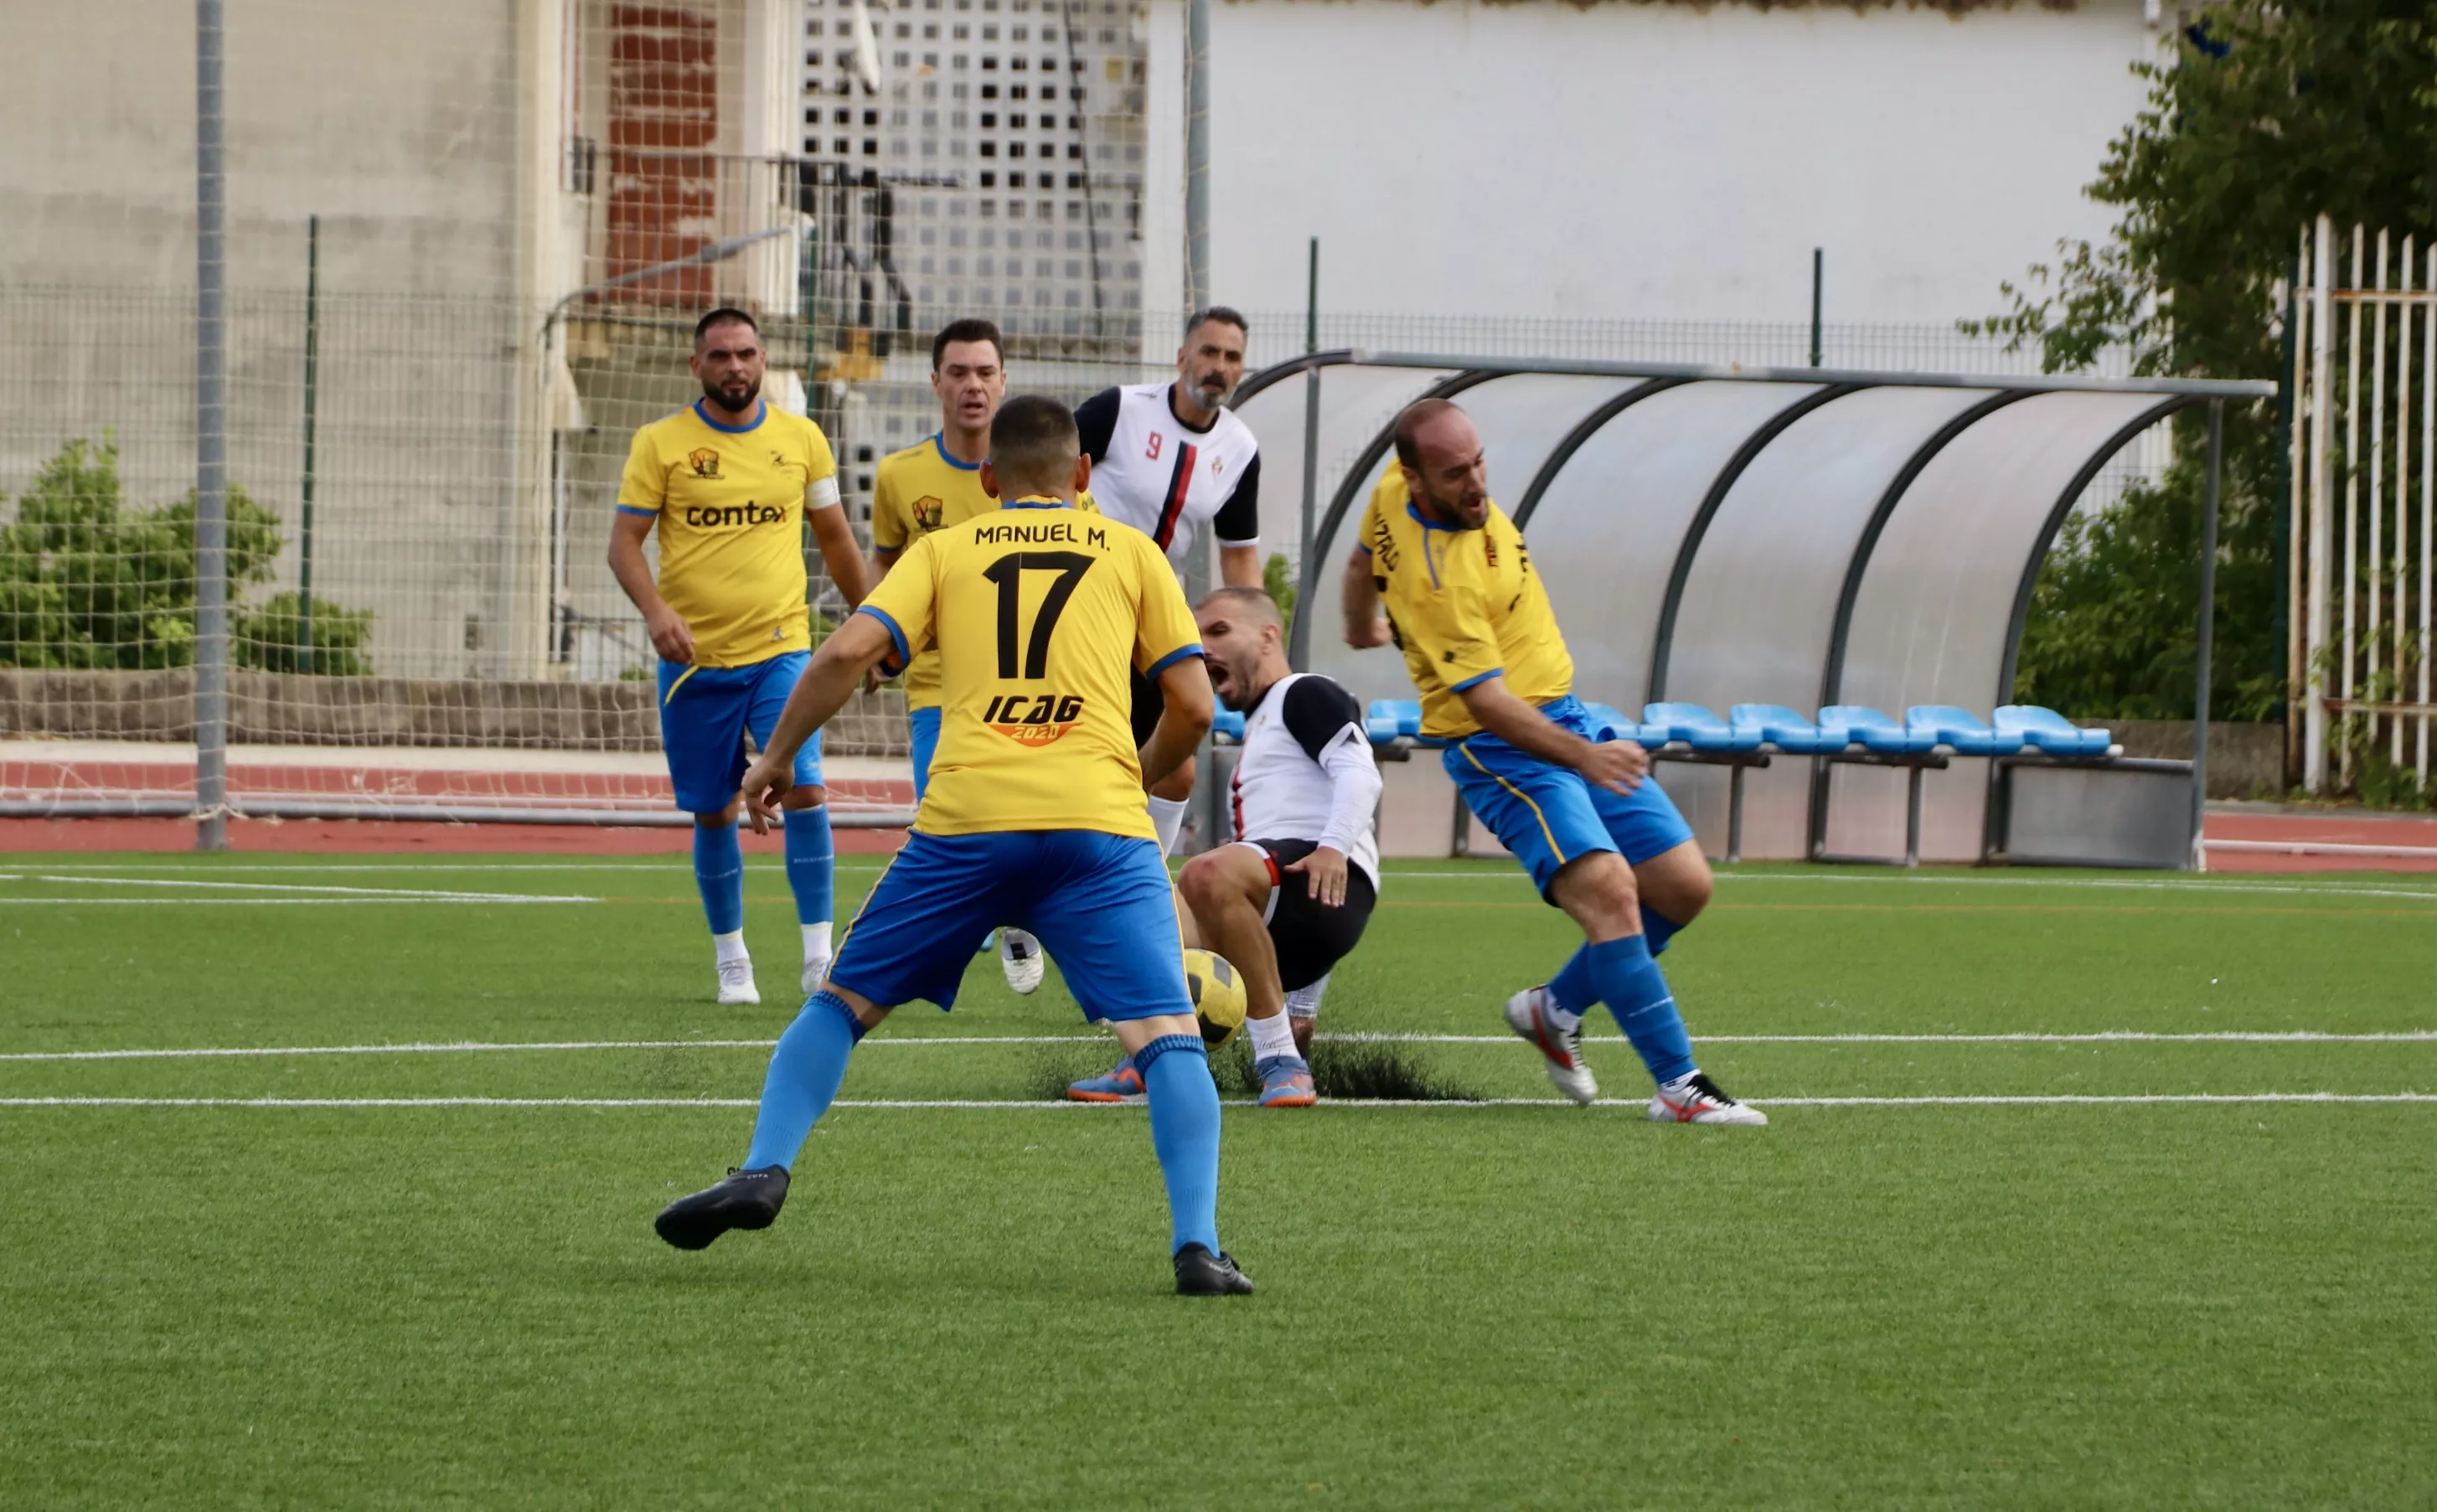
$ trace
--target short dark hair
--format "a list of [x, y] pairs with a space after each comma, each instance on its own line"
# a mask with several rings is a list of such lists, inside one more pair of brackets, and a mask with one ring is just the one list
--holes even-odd
[[945, 348], [951, 343], [989, 342], [1003, 366], [1005, 359], [1004, 344], [999, 328], [991, 322], [984, 318], [969, 317], [953, 321], [939, 330], [933, 340], [931, 350], [931, 365], [934, 373], [939, 369]]
[[1188, 338], [1201, 325], [1214, 321], [1233, 325], [1240, 331], [1249, 334], [1248, 323], [1243, 315], [1232, 308], [1214, 304], [1187, 316], [1183, 334]]
[[699, 344], [710, 329], [721, 325], [741, 324], [755, 331], [757, 337], [761, 334], [757, 320], [749, 313], [734, 307], [722, 307], [713, 309], [702, 316], [695, 325], [693, 334], [695, 343]]
[[1257, 623], [1276, 624], [1284, 628], [1284, 619], [1278, 605], [1264, 589], [1240, 586], [1222, 586], [1209, 591], [1196, 607], [1202, 611], [1220, 605], [1233, 606], [1239, 613], [1254, 618]]
[[1395, 455], [1400, 465], [1420, 471], [1421, 463], [1417, 441], [1418, 431], [1436, 416], [1449, 411], [1459, 411], [1461, 407], [1444, 398], [1431, 397], [1415, 401], [1399, 413], [1394, 428], [1394, 440]]
[[991, 422], [990, 462], [1003, 483], [1020, 489], [1062, 489], [1071, 480], [1074, 466], [1081, 451], [1076, 418], [1065, 404], [1048, 396], [1024, 395], [1006, 400]]

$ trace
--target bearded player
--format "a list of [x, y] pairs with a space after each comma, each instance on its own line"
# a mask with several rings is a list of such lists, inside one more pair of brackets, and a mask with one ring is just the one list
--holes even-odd
[[[811, 652], [802, 535], [808, 524], [832, 578], [851, 606], [865, 596], [865, 564], [840, 504], [833, 451], [816, 424], [769, 406], [761, 393], [767, 357], [752, 316], [722, 308], [698, 322], [689, 365], [703, 393], [689, 408], [637, 431], [621, 483], [607, 564], [643, 618], [658, 660], [658, 699], [664, 749], [678, 807], [693, 813], [693, 869], [714, 945], [720, 1004], [760, 1002], [743, 930], [743, 855], [737, 827], [746, 730], [763, 747]], [[816, 741], [803, 747], [783, 796], [785, 869], [801, 929], [803, 991], [818, 988], [831, 959], [833, 847]], [[656, 581], [642, 546], [657, 530], [661, 562]]]
[[1541, 1050], [1551, 1081], [1575, 1102], [1593, 1102], [1598, 1087], [1579, 1050], [1582, 1015], [1604, 1001], [1657, 1083], [1646, 1112], [1652, 1120], [1759, 1126], [1766, 1116], [1731, 1099], [1701, 1071], [1656, 954], [1707, 905], [1713, 883], [1689, 827], [1649, 774], [1648, 755], [1635, 743], [1608, 740], [1571, 693], [1572, 663], [1520, 533], [1488, 495], [1481, 442], [1468, 416], [1450, 401], [1426, 398], [1402, 413], [1394, 431], [1397, 462], [1373, 494], [1343, 579], [1346, 641], [1357, 649], [1398, 643], [1423, 704], [1422, 733], [1446, 740], [1443, 762], [1469, 807], [1528, 870], [1545, 901], [1564, 910], [1583, 931], [1585, 943], [1548, 983], [1519, 992], [1505, 1006], [1511, 1029]]
[[[1211, 725], [1211, 691], [1193, 621], [1166, 561], [1142, 534], [1071, 507], [1088, 477], [1070, 412], [1051, 398], [1011, 399], [994, 419], [987, 483], [1007, 508], [925, 536], [821, 648], [746, 782], [759, 827], [769, 797], [788, 790], [793, 751], [835, 713], [872, 666], [936, 643], [940, 652], [942, 730], [934, 773], [910, 835], [847, 929], [828, 986], [810, 999], [773, 1052], [750, 1148], [739, 1171], [660, 1213], [657, 1232], [677, 1248], [703, 1249], [729, 1228], [764, 1228], [778, 1216], [804, 1139], [835, 1097], [853, 1046], [896, 1005], [920, 997], [951, 1008], [972, 951], [994, 923], [1013, 919], [1043, 939], [1088, 1019], [1108, 1021], [1145, 1074], [1152, 1142], [1169, 1196], [1176, 1290], [1190, 1295], [1248, 1294], [1253, 1286], [1219, 1249], [1215, 1223], [1220, 1131], [1218, 1100], [1186, 989], [1167, 873], [1142, 800], [1144, 785], [1187, 757]], [[1161, 682], [1166, 712], [1138, 755], [1131, 735], [1130, 679], [1136, 673]]]
[[[1245, 985], [1261, 1107], [1306, 1107], [1316, 1100], [1307, 1057], [1321, 990], [1335, 963], [1356, 948], [1376, 903], [1379, 878], [1374, 818], [1382, 785], [1359, 704], [1341, 685], [1322, 675], [1293, 673], [1285, 654], [1283, 624], [1275, 603], [1261, 589], [1221, 588], [1205, 596], [1196, 614], [1213, 687], [1221, 703], [1247, 715], [1239, 757], [1231, 784], [1234, 841], [1193, 857], [1179, 878], [1188, 944], [1210, 948], [1236, 967]], [[1142, 1095], [1142, 1081], [1128, 1059], [1113, 1072], [1070, 1085], [1070, 1099], [1114, 1102]]]
[[[1224, 307], [1214, 307], [1188, 317], [1174, 380], [1105, 389], [1076, 411], [1084, 450], [1094, 465], [1094, 488], [1101, 511], [1149, 535], [1183, 576], [1206, 527], [1217, 540], [1220, 580], [1224, 585], [1259, 588], [1263, 579], [1258, 545], [1259, 456], [1252, 431], [1225, 404], [1243, 376], [1247, 340], [1245, 317]], [[1175, 851], [1196, 777], [1190, 762], [1151, 789], [1148, 804], [1165, 850]], [[1158, 685], [1139, 678], [1134, 691], [1133, 723], [1137, 739], [1145, 739], [1160, 714]]]

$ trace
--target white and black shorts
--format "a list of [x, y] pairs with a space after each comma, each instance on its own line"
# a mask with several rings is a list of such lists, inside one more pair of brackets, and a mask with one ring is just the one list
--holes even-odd
[[1284, 868], [1304, 859], [1318, 847], [1310, 840], [1234, 841], [1263, 854], [1270, 866], [1271, 888], [1264, 917], [1277, 958], [1282, 991], [1291, 993], [1320, 980], [1359, 943], [1376, 901], [1374, 881], [1359, 865], [1348, 865], [1345, 902], [1333, 907], [1312, 899], [1305, 876], [1285, 874]]

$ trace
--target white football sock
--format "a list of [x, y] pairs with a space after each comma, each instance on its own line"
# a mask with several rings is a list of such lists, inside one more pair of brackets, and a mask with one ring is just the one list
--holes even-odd
[[1173, 853], [1178, 844], [1188, 805], [1187, 800], [1168, 800], [1150, 795], [1147, 800], [1147, 807], [1152, 819], [1164, 855]]
[[1282, 1012], [1268, 1018], [1252, 1018], [1247, 1020], [1253, 1035], [1255, 1061], [1263, 1061], [1277, 1058], [1301, 1058], [1292, 1039], [1290, 1017]]
[[1570, 1032], [1577, 1031], [1583, 1020], [1582, 1014], [1569, 1011], [1563, 1008], [1552, 995], [1544, 991], [1544, 1014], [1550, 1022], [1561, 1030]]
[[1697, 1067], [1693, 1071], [1659, 1083], [1659, 1089], [1662, 1093], [1674, 1096], [1684, 1092], [1699, 1073]]
[[1313, 1019], [1317, 1017], [1328, 986], [1329, 976], [1324, 975], [1320, 979], [1288, 993], [1286, 997], [1286, 1013], [1289, 1018]]
[[743, 931], [739, 930], [722, 934], [715, 934], [713, 938], [718, 963], [724, 964], [732, 960], [749, 959]]
[[808, 961], [829, 959], [833, 953], [832, 940], [833, 923], [826, 921], [815, 923], [801, 924], [804, 958]]

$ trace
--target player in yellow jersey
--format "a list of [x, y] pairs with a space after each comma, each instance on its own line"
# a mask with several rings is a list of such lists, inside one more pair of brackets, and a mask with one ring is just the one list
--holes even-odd
[[[720, 1003], [759, 1003], [743, 932], [743, 857], [737, 827], [746, 730], [763, 747], [786, 697], [809, 659], [810, 635], [802, 534], [808, 524], [832, 577], [850, 604], [861, 603], [866, 567], [841, 508], [832, 448], [815, 423], [771, 407], [760, 395], [767, 358], [751, 315], [724, 308], [698, 322], [690, 367], [704, 392], [689, 408], [637, 431], [622, 482], [607, 558], [615, 576], [642, 614], [659, 662], [658, 697], [664, 748], [678, 807], [694, 814], [693, 868], [714, 943]], [[831, 954], [834, 853], [816, 744], [806, 747], [783, 799], [785, 866], [798, 914], [803, 952], [801, 985], [808, 993], [824, 978]], [[643, 541], [657, 531], [661, 557], [657, 582], [644, 554]]]
[[[778, 1216], [805, 1137], [836, 1095], [854, 1044], [896, 1006], [920, 997], [951, 1008], [969, 955], [992, 924], [1023, 924], [1043, 938], [1089, 1019], [1109, 1021], [1145, 1077], [1153, 1143], [1169, 1196], [1176, 1290], [1186, 1294], [1244, 1294], [1253, 1287], [1219, 1248], [1215, 1224], [1219, 1137], [1218, 1100], [1186, 989], [1168, 877], [1143, 799], [1146, 786], [1188, 758], [1212, 722], [1212, 692], [1194, 622], [1165, 556], [1140, 531], [1072, 509], [1089, 475], [1071, 412], [1052, 398], [1011, 399], [994, 419], [985, 483], [1006, 508], [924, 536], [815, 658], [745, 782], [758, 826], [786, 784], [795, 749], [843, 707], [868, 669], [936, 645], [940, 653], [942, 731], [931, 779], [910, 835], [844, 933], [831, 978], [781, 1037], [769, 1065], [749, 1152], [729, 1178], [664, 1209], [655, 1226], [671, 1245], [698, 1250], [730, 1228], [764, 1228]], [[1131, 676], [1157, 680], [1166, 712], [1138, 752], [1131, 730]]]
[[1649, 774], [1647, 752], [1602, 726], [1571, 693], [1572, 660], [1519, 531], [1488, 496], [1482, 445], [1468, 416], [1450, 401], [1428, 398], [1406, 409], [1394, 430], [1397, 460], [1373, 494], [1343, 581], [1347, 641], [1357, 648], [1398, 643], [1423, 704], [1423, 733], [1447, 741], [1443, 761], [1469, 807], [1525, 866], [1545, 898], [1581, 926], [1587, 942], [1547, 984], [1517, 993], [1505, 1007], [1509, 1027], [1542, 1051], [1552, 1081], [1579, 1103], [1595, 1100], [1598, 1087], [1579, 1050], [1582, 1014], [1604, 1001], [1658, 1084], [1646, 1111], [1654, 1120], [1764, 1125], [1766, 1116], [1728, 1097], [1696, 1067], [1683, 1020], [1654, 956], [1708, 904], [1712, 879], [1689, 827]]
[[[930, 533], [999, 509], [999, 501], [985, 490], [979, 474], [989, 450], [991, 423], [1005, 395], [1007, 378], [1000, 330], [989, 320], [968, 318], [952, 322], [934, 336], [931, 384], [941, 407], [941, 430], [926, 439], [882, 459], [875, 478], [871, 524], [877, 577], [886, 574], [911, 543]], [[928, 649], [918, 654], [903, 673], [917, 803], [925, 792], [940, 729], [938, 654]], [[1037, 941], [1020, 929], [999, 931], [998, 949], [1003, 972], [1011, 990], [1029, 995], [1043, 980], [1044, 959]], [[1095, 510], [1088, 492], [1076, 500], [1078, 509]]]

